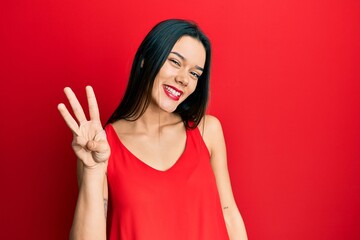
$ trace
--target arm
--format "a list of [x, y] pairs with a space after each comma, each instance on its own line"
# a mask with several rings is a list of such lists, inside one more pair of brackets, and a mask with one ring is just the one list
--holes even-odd
[[207, 145], [211, 155], [211, 163], [214, 173], [216, 179], [217, 187], [219, 192], [221, 204], [223, 209], [223, 213], [228, 233], [231, 240], [248, 240], [247, 236], [246, 231], [243, 220], [238, 209], [233, 195], [228, 171], [227, 164], [226, 147], [221, 125], [218, 119], [212, 116], [207, 115], [205, 119], [200, 123], [199, 128], [204, 130], [203, 137], [206, 144]]
[[106, 239], [106, 230], [107, 184], [104, 166], [100, 166], [95, 169], [90, 169], [84, 168], [82, 174], [82, 180], [80, 185], [77, 203], [72, 227], [70, 233], [70, 240], [84, 239], [86, 240], [95, 239]]
[[[103, 182], [103, 197], [104, 211], [105, 219], [107, 216], [108, 196], [108, 188], [106, 172], [105, 170], [105, 174]], [[83, 176], [84, 166], [83, 162], [79, 159], [77, 159], [77, 175], [78, 189], [82, 188], [81, 187]], [[107, 166], [106, 167], [107, 169]]]
[[75, 95], [70, 88], [65, 88], [65, 93], [69, 101], [75, 116], [76, 121], [71, 115], [64, 104], [59, 104], [58, 108], [66, 123], [73, 133], [73, 138], [72, 147], [78, 159], [78, 179], [79, 193], [72, 228], [70, 234], [70, 239], [76, 240], [80, 240], [84, 239], [88, 240], [95, 239], [97, 240], [106, 239], [106, 215], [104, 218], [104, 195], [107, 200], [107, 185], [106, 176], [107, 162], [110, 155], [110, 148], [106, 138], [106, 134], [100, 122], [99, 113], [94, 93], [91, 87], [87, 87], [86, 90], [90, 115], [90, 120], [87, 120], [82, 108]]

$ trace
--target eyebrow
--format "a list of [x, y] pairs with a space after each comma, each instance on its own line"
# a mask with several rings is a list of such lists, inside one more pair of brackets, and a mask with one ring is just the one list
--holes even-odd
[[[171, 53], [176, 55], [182, 59], [182, 60], [186, 61], [186, 58], [179, 53], [177, 52], [171, 52]], [[204, 71], [204, 69], [196, 65], [195, 68], [197, 68], [199, 70]]]

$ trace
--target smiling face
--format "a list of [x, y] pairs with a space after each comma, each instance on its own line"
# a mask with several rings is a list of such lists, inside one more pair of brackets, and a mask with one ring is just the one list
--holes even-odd
[[154, 81], [151, 104], [155, 104], [164, 111], [169, 112], [173, 112], [181, 102], [182, 103], [191, 93], [193, 93], [196, 88], [198, 80], [202, 73], [205, 64], [206, 56], [205, 48], [199, 40], [189, 36], [183, 36], [177, 41], [156, 77]]

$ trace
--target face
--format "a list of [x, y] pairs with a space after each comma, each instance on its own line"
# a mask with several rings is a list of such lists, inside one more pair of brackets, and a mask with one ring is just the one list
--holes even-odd
[[206, 56], [205, 48], [200, 41], [189, 36], [183, 36], [177, 41], [155, 79], [152, 92], [152, 104], [154, 104], [164, 111], [169, 112], [174, 112], [177, 106], [181, 103], [196, 89], [197, 83], [202, 73], [205, 64]]

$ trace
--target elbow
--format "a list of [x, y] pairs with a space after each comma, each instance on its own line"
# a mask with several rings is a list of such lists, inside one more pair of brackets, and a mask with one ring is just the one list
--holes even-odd
[[239, 211], [232, 211], [230, 212], [224, 213], [224, 218], [226, 226], [230, 240], [248, 240], [246, 231], [244, 223]]

